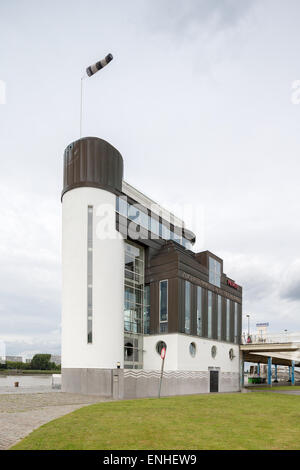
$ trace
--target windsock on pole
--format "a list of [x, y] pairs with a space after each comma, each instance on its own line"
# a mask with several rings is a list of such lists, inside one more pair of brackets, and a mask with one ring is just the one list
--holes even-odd
[[86, 68], [86, 72], [89, 77], [93, 75], [107, 65], [113, 58], [112, 54], [108, 54], [105, 58]]

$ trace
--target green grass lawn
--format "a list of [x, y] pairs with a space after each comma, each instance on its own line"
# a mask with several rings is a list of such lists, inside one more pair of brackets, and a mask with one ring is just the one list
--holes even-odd
[[44, 375], [61, 374], [61, 370], [33, 370], [27, 369], [29, 370], [11, 369], [3, 369], [1, 370], [0, 371], [0, 375], [6, 375], [4, 376], [11, 375]]
[[172, 449], [300, 449], [300, 396], [252, 392], [243, 394], [220, 394], [185, 396], [156, 399], [144, 399], [101, 403], [85, 407], [42, 426], [16, 445], [13, 449], [102, 449], [108, 450], [135, 449], [157, 450]]
[[264, 386], [259, 386], [255, 387], [255, 386], [248, 387], [249, 390], [260, 390], [277, 391], [287, 391], [300, 390], [300, 386], [291, 386], [293, 385], [282, 386], [272, 385], [272, 387], [266, 385]]

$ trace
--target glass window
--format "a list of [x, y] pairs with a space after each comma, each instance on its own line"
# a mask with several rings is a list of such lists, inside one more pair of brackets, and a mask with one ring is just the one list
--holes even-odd
[[159, 288], [160, 288], [159, 305], [160, 322], [167, 322], [168, 320], [168, 282], [169, 281], [165, 280], [164, 281], [160, 281]]
[[138, 338], [132, 337], [125, 337], [124, 342], [124, 354], [125, 368], [140, 368], [140, 365], [137, 363], [141, 363], [141, 351]]
[[151, 222], [151, 232], [154, 234], [158, 236], [160, 235], [159, 226], [159, 221], [153, 217], [150, 218]]
[[140, 214], [140, 225], [144, 228], [148, 230], [150, 230], [150, 217], [145, 212], [141, 211]]
[[221, 285], [221, 263], [211, 257], [209, 257], [209, 282], [214, 285], [218, 287], [222, 286]]
[[190, 282], [186, 281], [185, 282], [185, 333], [190, 334], [190, 327], [191, 309], [191, 286]]
[[199, 286], [197, 286], [197, 335], [202, 336], [202, 288]]
[[150, 334], [150, 287], [148, 284], [144, 289], [144, 334]]
[[226, 341], [230, 341], [230, 300], [228, 299], [226, 299]]
[[212, 338], [212, 292], [210, 291], [208, 291], [208, 338]]
[[93, 323], [92, 325], [93, 317], [93, 257], [93, 207], [88, 205], [87, 235], [87, 342], [92, 344], [93, 336]]
[[128, 208], [128, 218], [137, 224], [144, 228], [148, 230], [150, 229], [150, 219], [147, 213], [144, 212], [138, 204], [134, 205], [129, 205]]
[[215, 358], [217, 353], [217, 348], [214, 344], [214, 346], [212, 346], [211, 350], [211, 354], [212, 358]]
[[116, 211], [123, 216], [127, 218], [128, 216], [128, 207], [127, 198], [125, 197], [117, 197], [116, 200]]
[[129, 205], [128, 208], [128, 219], [132, 220], [133, 221], [138, 224], [139, 222], [140, 212], [138, 208], [134, 205]]
[[174, 241], [180, 244], [182, 243], [182, 237], [178, 234], [175, 232], [174, 233]]
[[234, 342], [237, 343], [238, 341], [238, 305], [235, 301], [234, 306]]
[[[124, 328], [125, 332], [129, 332], [139, 334], [143, 332], [143, 321], [145, 313], [144, 308], [144, 251], [142, 247], [126, 241], [125, 244], [125, 275], [124, 298]], [[149, 309], [149, 305], [145, 306], [150, 310]]]
[[170, 240], [171, 236], [170, 232], [170, 228], [163, 224], [162, 225], [162, 235], [161, 235], [163, 239], [168, 240]]
[[217, 331], [217, 336], [219, 340], [221, 340], [222, 332], [222, 298], [219, 294], [218, 297], [218, 316], [217, 320], [218, 324]]
[[192, 250], [192, 243], [188, 240], [186, 238], [182, 238], [182, 243], [185, 248], [189, 250]]

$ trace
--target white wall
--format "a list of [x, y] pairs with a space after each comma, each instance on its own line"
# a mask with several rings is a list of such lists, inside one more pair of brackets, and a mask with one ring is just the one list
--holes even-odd
[[[124, 339], [123, 324], [124, 274], [124, 242], [121, 235], [115, 229], [115, 202], [116, 196], [109, 192], [96, 188], [81, 187], [71, 190], [64, 194], [62, 205], [62, 274], [63, 278], [62, 289], [62, 368], [116, 368], [117, 362], [123, 367], [123, 345]], [[87, 212], [89, 204], [94, 207], [93, 232], [93, 344], [87, 344]], [[105, 220], [112, 229], [113, 238], [101, 239], [97, 236], [102, 233], [100, 229], [103, 225], [103, 207], [106, 213]]]
[[[182, 334], [161, 334], [161, 335], [144, 336], [144, 369], [150, 370], [160, 369], [161, 365], [161, 360], [160, 356], [156, 351], [156, 345], [158, 341], [164, 341], [167, 345], [167, 350], [165, 362], [165, 370], [200, 371], [207, 371], [209, 367], [216, 367], [220, 368], [222, 372], [239, 372], [239, 349], [238, 345]], [[196, 353], [195, 357], [190, 356], [189, 346], [192, 341], [196, 344]], [[211, 348], [214, 344], [217, 348], [217, 353], [214, 359], [211, 355]], [[232, 347], [234, 351], [234, 359], [230, 360], [229, 355], [229, 351]]]

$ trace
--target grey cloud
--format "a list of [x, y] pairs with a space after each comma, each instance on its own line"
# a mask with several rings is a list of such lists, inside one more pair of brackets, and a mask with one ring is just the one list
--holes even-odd
[[292, 301], [300, 301], [300, 260], [298, 259], [291, 264], [284, 274], [281, 284], [280, 295], [282, 299], [286, 299]]
[[220, 30], [230, 28], [235, 26], [241, 18], [245, 16], [249, 10], [256, 2], [256, 0], [236, 1], [238, 0], [184, 0], [168, 0], [161, 2], [146, 2], [147, 24], [155, 31], [160, 31], [164, 33], [173, 33], [175, 34], [186, 33], [191, 27], [205, 25], [205, 27], [213, 25], [213, 29]]
[[300, 279], [296, 280], [295, 279], [287, 289], [286, 292], [283, 292], [281, 297], [292, 300], [300, 301]]

